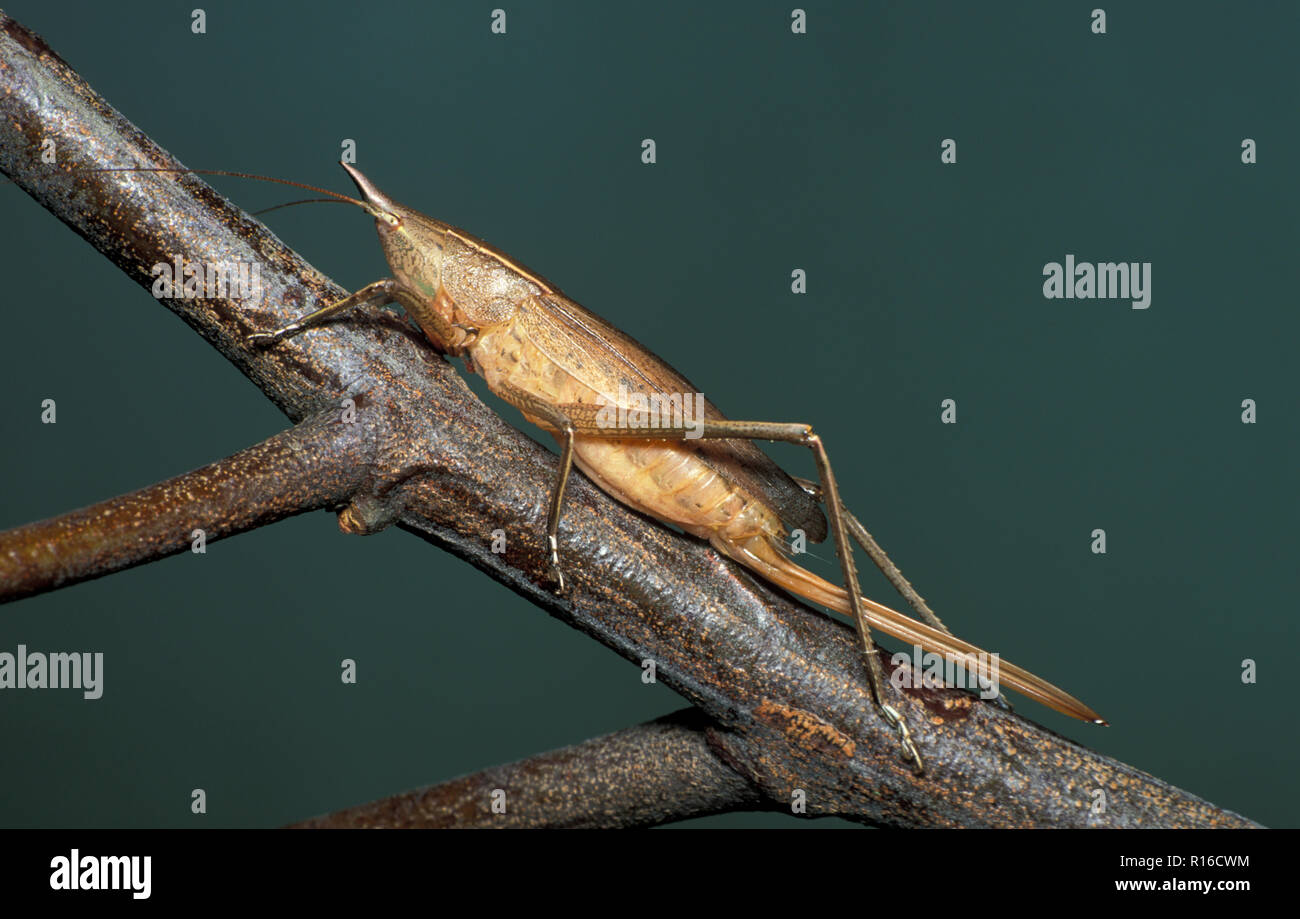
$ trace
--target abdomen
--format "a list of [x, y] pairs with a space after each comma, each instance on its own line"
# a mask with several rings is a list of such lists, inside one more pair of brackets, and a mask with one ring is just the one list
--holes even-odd
[[579, 468], [609, 494], [628, 505], [707, 540], [718, 536], [730, 542], [762, 533], [782, 539], [784, 532], [776, 513], [709, 463], [695, 448], [699, 441], [615, 440], [579, 435], [575, 440], [574, 461]]
[[[730, 541], [768, 532], [781, 541], [785, 533], [777, 514], [758, 497], [750, 494], [697, 451], [699, 440], [614, 439], [577, 434], [573, 459], [578, 468], [609, 494], [629, 506], [707, 540], [719, 535]], [[602, 393], [568, 372], [530, 339], [522, 322], [509, 322], [481, 336], [472, 349], [474, 361], [489, 386], [500, 395], [506, 383], [554, 404], [604, 405]], [[525, 411], [530, 422], [550, 430], [550, 426]]]

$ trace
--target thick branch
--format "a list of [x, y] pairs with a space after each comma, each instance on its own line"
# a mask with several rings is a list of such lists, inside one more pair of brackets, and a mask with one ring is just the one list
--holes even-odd
[[558, 828], [620, 828], [641, 827], [763, 806], [757, 790], [721, 761], [709, 746], [708, 734], [715, 725], [695, 709], [687, 709], [666, 717], [572, 746], [297, 824], [296, 828]]
[[[380, 528], [390, 518], [474, 564], [532, 601], [636, 662], [655, 660], [658, 677], [718, 723], [713, 748], [775, 806], [802, 794], [809, 814], [836, 814], [869, 823], [902, 826], [1244, 826], [1250, 822], [958, 691], [908, 691], [899, 703], [928, 766], [919, 778], [898, 758], [895, 738], [874, 711], [866, 689], [863, 661], [848, 627], [775, 595], [702, 544], [631, 513], [582, 480], [572, 482], [561, 531], [562, 561], [574, 584], [563, 600], [550, 592], [541, 533], [546, 499], [556, 459], [483, 406], [451, 370], [395, 319], [373, 314], [294, 339], [266, 353], [246, 349], [242, 334], [277, 324], [343, 295], [272, 236], [192, 176], [75, 171], [102, 165], [173, 166], [169, 157], [89, 90], [41, 41], [8, 18], [0, 18], [0, 169], [144, 285], [152, 283], [151, 266], [179, 255], [202, 263], [245, 261], [260, 265], [265, 298], [255, 304], [226, 300], [175, 300], [165, 304], [205, 337], [296, 421], [354, 395], [360, 411], [374, 413], [370, 495], [348, 517], [352, 531]], [[44, 137], [56, 139], [60, 165], [47, 167], [38, 156]], [[490, 552], [491, 533], [506, 531], [508, 552]], [[1105, 811], [1093, 813], [1096, 790], [1105, 792]]]

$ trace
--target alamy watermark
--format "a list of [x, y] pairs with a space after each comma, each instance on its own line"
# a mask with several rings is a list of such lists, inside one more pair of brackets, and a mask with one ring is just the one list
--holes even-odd
[[152, 266], [151, 274], [155, 279], [151, 292], [157, 299], [205, 299], [260, 300], [262, 296], [261, 264], [238, 261], [209, 263], [189, 261], [175, 254], [171, 263], [161, 262]]
[[684, 430], [686, 439], [701, 438], [705, 417], [705, 399], [702, 393], [653, 393], [631, 392], [620, 382], [616, 399], [610, 400], [602, 393], [596, 401], [601, 407], [596, 417], [597, 426], [606, 429], [665, 429]]
[[50, 862], [52, 870], [49, 883], [52, 890], [79, 891], [99, 890], [114, 891], [129, 891], [134, 899], [148, 899], [151, 894], [151, 856], [105, 856], [83, 855], [74, 847], [67, 856], [55, 856]]
[[1067, 254], [1063, 265], [1057, 262], [1046, 263], [1043, 268], [1043, 296], [1048, 299], [1109, 299], [1130, 300], [1133, 309], [1147, 309], [1151, 302], [1152, 288], [1151, 284], [1152, 266], [1150, 262], [1103, 262], [1094, 264], [1089, 262], [1076, 262], [1073, 254]]
[[913, 645], [911, 655], [897, 651], [891, 658], [894, 669], [890, 677], [891, 682], [897, 689], [920, 688], [963, 688], [975, 691], [983, 700], [995, 699], [999, 694], [999, 654], [986, 652], [959, 654], [942, 654], [924, 651], [919, 645]]
[[81, 689], [85, 699], [98, 700], [103, 694], [103, 652], [29, 652], [26, 645], [18, 644], [16, 653], [0, 652], [0, 689]]

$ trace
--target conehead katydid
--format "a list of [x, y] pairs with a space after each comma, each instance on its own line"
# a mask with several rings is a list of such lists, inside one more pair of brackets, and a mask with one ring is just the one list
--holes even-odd
[[[981, 649], [952, 635], [842, 501], [824, 442], [809, 424], [729, 420], [676, 370], [636, 341], [565, 296], [547, 280], [471, 234], [394, 201], [352, 165], [344, 164], [360, 195], [359, 199], [276, 178], [271, 181], [308, 189], [357, 206], [373, 218], [391, 274], [330, 305], [275, 329], [250, 333], [249, 342], [266, 348], [355, 308], [396, 303], [406, 310], [434, 347], [480, 373], [490, 389], [560, 441], [560, 470], [549, 494], [546, 541], [555, 589], [565, 591], [559, 528], [566, 486], [574, 465], [614, 499], [709, 542], [718, 551], [776, 585], [852, 618], [864, 651], [872, 701], [897, 735], [903, 754], [919, 773], [924, 763], [908, 725], [890, 700], [891, 690], [871, 637], [871, 625], [920, 648], [961, 662], [987, 659]], [[1013, 664], [999, 661], [996, 677], [1002, 683], [1073, 718], [1104, 724], [1096, 712], [1066, 692]], [[853, 554], [853, 543], [859, 543], [924, 621], [919, 621], [862, 596]], [[832, 536], [843, 576], [842, 588], [794, 563], [786, 539], [796, 529], [815, 543]], [[801, 444], [812, 452], [818, 473], [817, 483], [792, 478], [755, 445], [756, 439]], [[160, 170], [265, 178], [246, 174], [202, 170]]]

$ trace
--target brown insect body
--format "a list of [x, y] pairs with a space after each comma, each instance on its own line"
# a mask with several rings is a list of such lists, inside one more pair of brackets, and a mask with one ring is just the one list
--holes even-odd
[[[394, 202], [354, 168], [345, 166], [374, 214], [379, 236], [398, 286], [391, 295], [406, 308], [436, 347], [452, 355], [464, 355], [493, 391], [525, 413], [530, 422], [560, 435], [545, 407], [562, 406], [569, 416], [592, 418], [599, 405], [634, 411], [629, 395], [693, 394], [697, 390], [680, 374], [632, 338], [564, 296], [547, 281], [472, 235]], [[798, 528], [814, 543], [826, 538], [827, 524], [816, 500], [749, 440], [615, 439], [578, 432], [573, 436], [573, 461], [592, 481], [621, 502], [709, 541], [717, 550], [792, 593], [851, 616], [848, 592], [793, 563], [784, 548], [788, 531]], [[871, 624], [926, 651], [954, 655], [983, 654], [979, 648], [868, 599], [861, 600]], [[1058, 688], [1012, 664], [1000, 662], [1000, 681], [1076, 719], [1101, 721], [1094, 711]], [[702, 417], [721, 422], [726, 417], [706, 400]]]
[[[400, 221], [376, 220], [385, 254], [401, 287], [396, 296], [436, 347], [452, 354], [464, 354], [493, 391], [522, 410], [530, 422], [555, 432], [554, 425], [532, 413], [515, 395], [521, 391], [552, 405], [606, 405], [632, 411], [629, 395], [695, 394], [696, 388], [665, 362], [629, 336], [560, 293], [554, 286], [478, 238], [391, 201], [354, 170], [348, 169], [369, 201]], [[606, 491], [627, 504], [712, 542], [734, 542], [763, 532], [781, 545], [788, 529], [801, 528], [814, 543], [826, 538], [826, 522], [814, 499], [750, 441], [666, 441], [585, 436], [575, 436], [574, 462]], [[721, 421], [725, 416], [706, 400], [702, 417]]]

